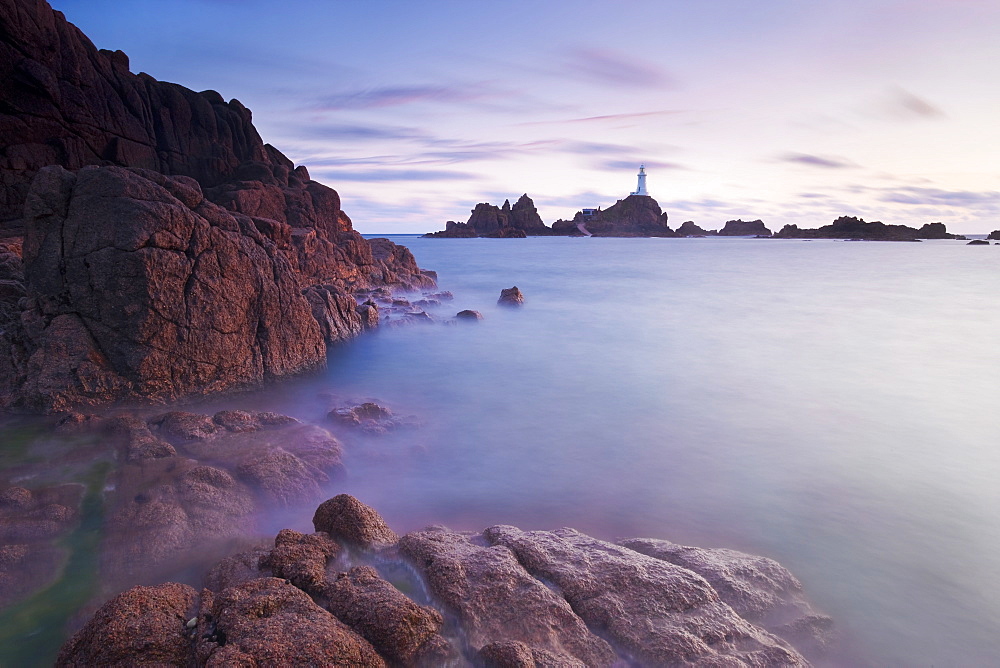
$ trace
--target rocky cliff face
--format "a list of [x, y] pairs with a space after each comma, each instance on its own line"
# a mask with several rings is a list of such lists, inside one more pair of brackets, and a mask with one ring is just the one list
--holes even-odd
[[364, 327], [350, 292], [381, 285], [410, 289], [434, 285], [433, 273], [420, 271], [410, 251], [385, 240], [367, 241], [355, 232], [336, 191], [310, 179], [308, 172], [262, 141], [245, 106], [211, 91], [198, 92], [130, 72], [125, 54], [100, 50], [43, 0], [0, 0], [0, 204], [0, 234], [8, 240], [0, 249], [0, 403], [45, 410], [124, 399], [159, 401], [238, 387], [316, 367], [325, 362], [325, 344], [357, 334]]

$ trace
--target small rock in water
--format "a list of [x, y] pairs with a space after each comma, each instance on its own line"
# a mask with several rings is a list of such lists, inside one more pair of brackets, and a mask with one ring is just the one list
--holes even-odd
[[524, 296], [517, 286], [512, 287], [507, 289], [503, 289], [497, 303], [500, 305], [511, 306], [519, 306], [524, 304]]
[[482, 315], [479, 311], [466, 309], [457, 313], [455, 317], [458, 319], [463, 320], [477, 321], [483, 319]]
[[966, 245], [990, 245], [989, 241], [985, 240], [978, 239], [974, 239], [974, 240], [968, 242]]

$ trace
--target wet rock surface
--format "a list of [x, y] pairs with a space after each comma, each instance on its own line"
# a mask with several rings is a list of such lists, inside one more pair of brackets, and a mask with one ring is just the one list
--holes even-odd
[[524, 532], [514, 527], [498, 526], [486, 530], [483, 535], [492, 545], [508, 547], [532, 576], [553, 584], [591, 630], [606, 636], [619, 648], [644, 666], [669, 666], [702, 663], [725, 665], [804, 666], [807, 661], [788, 644], [737, 615], [704, 578], [691, 571], [585, 535], [570, 529]]
[[389, 528], [377, 511], [348, 494], [341, 494], [326, 501], [317, 508], [313, 518], [313, 524], [316, 530], [324, 532], [337, 540], [356, 546], [370, 549], [393, 544], [399, 540], [397, 534]]
[[[658, 540], [635, 539], [616, 546], [569, 529], [525, 532], [510, 526], [494, 526], [479, 534], [455, 532], [437, 526], [407, 534], [394, 547], [395, 537], [378, 513], [350, 495], [340, 495], [319, 506], [317, 526], [350, 525], [352, 535], [380, 535], [379, 541], [282, 530], [272, 543], [222, 560], [211, 572], [201, 593], [179, 584], [134, 588], [109, 601], [63, 648], [59, 665], [128, 662], [146, 653], [163, 663], [177, 665], [295, 665], [572, 667], [581, 666], [803, 666], [809, 663], [791, 646], [752, 622], [803, 627], [815, 616], [794, 577], [774, 561], [728, 550], [701, 550]], [[425, 585], [431, 605], [419, 603], [384, 578], [374, 566], [410, 564]], [[351, 566], [339, 543], [377, 549], [375, 563]]]
[[432, 593], [445, 609], [458, 618], [471, 648], [476, 651], [492, 643], [511, 640], [518, 641], [531, 648], [569, 657], [592, 666], [611, 666], [616, 656], [606, 642], [589, 631], [586, 624], [573, 611], [569, 603], [527, 572], [507, 547], [489, 545], [482, 536], [457, 533], [444, 530], [426, 530], [408, 534], [400, 542], [400, 548], [424, 577]]
[[668, 541], [649, 539], [634, 539], [620, 542], [623, 546], [649, 556], [683, 567], [704, 577], [724, 601], [742, 617], [787, 640], [807, 653], [820, 654], [831, 642], [832, 618], [816, 613], [805, 599], [801, 583], [785, 568], [774, 560], [727, 549], [709, 549], [678, 545]]

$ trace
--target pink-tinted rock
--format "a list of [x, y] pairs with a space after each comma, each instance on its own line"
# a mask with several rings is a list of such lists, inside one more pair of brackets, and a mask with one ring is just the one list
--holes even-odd
[[478, 657], [485, 668], [588, 668], [586, 663], [573, 657], [536, 648], [532, 648], [522, 642], [514, 641], [503, 641], [489, 644], [479, 650]]
[[784, 638], [805, 652], [821, 652], [831, 641], [832, 619], [816, 613], [805, 599], [800, 582], [786, 569], [774, 560], [727, 549], [709, 549], [678, 545], [668, 541], [648, 539], [633, 539], [620, 543], [626, 547], [649, 556], [675, 564], [699, 574], [709, 582], [724, 602], [728, 604], [742, 617]]
[[186, 666], [192, 661], [192, 643], [185, 625], [197, 607], [197, 592], [188, 585], [168, 583], [152, 587], [137, 586], [120, 594], [103, 605], [89, 622], [64, 645], [56, 662], [56, 666]]
[[388, 526], [377, 511], [348, 494], [341, 494], [322, 503], [315, 512], [313, 522], [315, 529], [326, 533], [336, 540], [343, 541], [360, 547], [371, 548], [397, 543], [398, 537]]
[[512, 288], [503, 289], [497, 303], [504, 306], [522, 306], [525, 300], [522, 292], [516, 286], [510, 287]]
[[304, 534], [285, 528], [275, 537], [273, 549], [259, 560], [260, 569], [267, 569], [276, 577], [288, 580], [295, 586], [309, 594], [315, 596], [325, 591], [327, 565], [340, 551], [340, 546], [324, 533]]
[[440, 656], [441, 648], [447, 650], [447, 644], [439, 634], [443, 621], [442, 616], [434, 609], [416, 604], [388, 582], [381, 578], [373, 567], [361, 566], [340, 574], [325, 587], [326, 608], [370, 642], [391, 664], [404, 666], [441, 665], [448, 655]]
[[370, 644], [317, 604], [305, 593], [280, 579], [267, 577], [250, 581], [209, 597], [212, 601], [203, 604], [198, 623], [199, 640], [196, 648], [198, 664], [208, 666], [248, 665], [253, 666], [352, 666], [380, 668], [386, 665]]
[[604, 635], [644, 666], [719, 665], [806, 666], [806, 660], [785, 642], [739, 617], [719, 596], [705, 579], [691, 571], [620, 546], [595, 539], [570, 529], [524, 532], [514, 527], [496, 526], [485, 530], [484, 535], [492, 544], [509, 548], [532, 576], [553, 584], [591, 629]]
[[615, 654], [606, 642], [592, 633], [565, 600], [526, 571], [507, 547], [488, 545], [483, 537], [438, 530], [409, 533], [400, 540], [399, 547], [423, 576], [436, 600], [457, 617], [470, 646], [476, 650], [495, 642], [518, 641], [531, 648], [568, 656], [589, 666], [611, 666], [615, 660]]

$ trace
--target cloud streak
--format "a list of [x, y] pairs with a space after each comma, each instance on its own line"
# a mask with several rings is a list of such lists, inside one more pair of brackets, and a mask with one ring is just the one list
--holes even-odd
[[836, 169], [855, 168], [858, 166], [845, 159], [827, 156], [819, 156], [810, 154], [798, 153], [786, 153], [778, 157], [778, 161], [796, 164], [827, 169]]
[[600, 85], [623, 88], [675, 87], [676, 83], [664, 70], [651, 64], [643, 62], [633, 56], [608, 49], [588, 47], [578, 47], [568, 52], [567, 69], [576, 76]]

